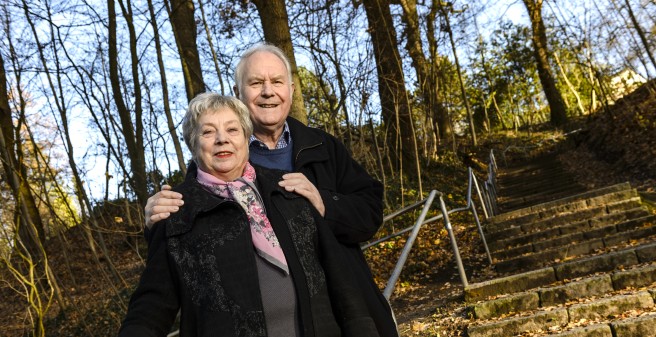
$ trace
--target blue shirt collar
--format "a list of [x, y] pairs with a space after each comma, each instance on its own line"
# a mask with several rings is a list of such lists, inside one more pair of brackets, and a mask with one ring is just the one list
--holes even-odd
[[[286, 147], [289, 145], [291, 138], [289, 127], [287, 122], [285, 122], [283, 129], [282, 135], [281, 135], [276, 143], [275, 149], [281, 149]], [[249, 140], [249, 146], [253, 146], [265, 149], [268, 149], [267, 145], [256, 137], [253, 133]]]

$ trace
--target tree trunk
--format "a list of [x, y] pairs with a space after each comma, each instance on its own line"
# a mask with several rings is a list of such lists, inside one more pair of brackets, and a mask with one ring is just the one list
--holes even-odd
[[172, 116], [170, 108], [168, 87], [165, 68], [162, 53], [159, 32], [155, 14], [152, 2], [152, 0], [148, 0], [148, 7], [151, 20], [150, 21], [154, 34], [153, 38], [155, 43], [157, 57], [157, 61], [160, 73], [160, 77], [162, 90], [162, 97], [164, 112], [166, 117], [168, 129], [171, 135], [171, 139], [173, 142], [180, 169], [183, 174], [183, 176], [186, 175], [186, 166], [180, 141], [175, 128], [175, 123]]
[[[25, 108], [27, 104], [23, 96], [20, 78], [22, 73], [13, 68], [16, 75], [20, 114], [19, 119], [19, 126], [15, 128], [9, 102], [6, 74], [2, 55], [0, 55], [0, 128], [2, 128], [2, 135], [5, 148], [1, 158], [5, 176], [10, 186], [17, 208], [15, 212], [19, 214], [21, 221], [18, 230], [18, 234], [21, 240], [26, 246], [29, 252], [33, 257], [35, 262], [39, 263], [43, 257], [40, 253], [40, 247], [45, 241], [44, 226], [36, 204], [35, 198], [27, 181], [28, 172], [23, 160], [23, 150], [19, 132], [21, 123], [25, 122]], [[13, 45], [9, 40], [10, 55], [13, 59], [13, 64], [16, 65], [15, 52]]]
[[438, 2], [438, 6], [444, 18], [446, 27], [445, 27], [448, 34], [454, 58], [457, 71], [457, 75], [459, 83], [461, 93], [461, 97], [465, 107], [468, 118], [471, 138], [472, 138], [472, 145], [477, 147], [477, 140], [474, 123], [473, 116], [464, 84], [457, 54], [456, 47], [453, 36], [453, 33], [451, 29], [450, 22], [449, 13], [442, 2]]
[[572, 93], [575, 97], [577, 105], [577, 107], [579, 111], [581, 116], [585, 115], [586, 113], [581, 101], [580, 96], [578, 92], [574, 86], [569, 80], [565, 71], [560, 62], [558, 55], [554, 52], [554, 59], [567, 86]]
[[205, 85], [203, 79], [201, 65], [196, 41], [197, 33], [197, 29], [194, 14], [195, 10], [193, 0], [163, 0], [168, 13], [174, 36], [180, 57], [185, 82], [187, 97], [189, 101], [199, 94], [205, 91]]
[[451, 142], [453, 130], [448, 111], [442, 102], [438, 94], [440, 86], [440, 57], [437, 51], [438, 46], [436, 38], [437, 34], [435, 24], [435, 20], [437, 16], [438, 7], [434, 2], [427, 17], [427, 39], [429, 46], [429, 52], [430, 66], [428, 82], [432, 84], [427, 88], [430, 92], [431, 104], [433, 107], [433, 119], [437, 126], [433, 132], [437, 132], [436, 137], [447, 142]]
[[546, 97], [550, 107], [550, 114], [551, 124], [557, 127], [563, 126], [567, 121], [567, 111], [561, 94], [556, 86], [556, 82], [550, 68], [548, 46], [546, 33], [541, 11], [542, 9], [542, 0], [523, 0], [529, 14], [532, 30], [533, 51], [536, 62], [539, 77]]
[[293, 49], [287, 12], [284, 0], [253, 0], [260, 17], [265, 40], [283, 50], [289, 60], [291, 68], [293, 82], [295, 87], [290, 115], [305, 124], [308, 122], [307, 115], [302, 95], [302, 84], [299, 77]]
[[[416, 0], [399, 0], [403, 11], [402, 20], [405, 25], [404, 30], [406, 37], [406, 48], [412, 60], [412, 65], [415, 70], [422, 100], [424, 106], [426, 119], [433, 115], [433, 111], [436, 106], [436, 91], [432, 91], [436, 88], [435, 77], [429, 74], [429, 62], [424, 55], [418, 15], [416, 6], [417, 6]], [[424, 123], [425, 135], [432, 133], [426, 129], [432, 129], [432, 122]], [[429, 146], [425, 143], [423, 147], [425, 152]], [[426, 142], [429, 137], [423, 137]]]
[[[398, 160], [404, 157], [404, 161], [411, 164], [407, 172], [418, 172], [419, 168], [418, 161], [418, 152], [409, 103], [406, 91], [404, 75], [402, 71], [401, 58], [397, 46], [397, 40], [392, 18], [389, 7], [389, 3], [385, 0], [363, 0], [362, 2], [365, 8], [377, 67], [379, 94], [381, 105], [383, 121], [387, 125], [387, 129], [396, 133], [396, 139], [400, 140], [395, 152], [390, 154]], [[421, 181], [419, 173], [416, 180]]]
[[[136, 75], [133, 70], [135, 88], [135, 110], [136, 130], [133, 124], [131, 114], [124, 101], [121, 90], [120, 77], [118, 70], [118, 57], [116, 32], [117, 26], [114, 0], [108, 0], [109, 34], [108, 44], [109, 74], [114, 101], [119, 115], [122, 131], [130, 159], [130, 164], [132, 172], [132, 176], [130, 180], [131, 186], [137, 197], [139, 204], [144, 208], [148, 197], [143, 140], [143, 129], [140, 103], [141, 99], [140, 90], [138, 97], [136, 88], [140, 87], [138, 80], [138, 67]], [[134, 31], [133, 25], [130, 29], [130, 46], [133, 64], [133, 68], [137, 66], [136, 51], [136, 35], [133, 35]]]
[[[49, 306], [45, 306], [40, 296], [49, 297], [56, 292], [62, 311], [66, 307], [49, 265], [43, 245], [45, 238], [43, 234], [43, 224], [27, 181], [26, 171], [22, 161], [15, 149], [20, 151], [20, 140], [14, 137], [14, 130], [7, 89], [7, 80], [2, 56], [0, 53], [0, 160], [3, 166], [3, 178], [11, 188], [16, 207], [14, 211], [17, 236], [11, 244], [14, 248], [12, 252], [18, 259], [8, 259], [4, 261], [7, 268], [3, 268], [10, 272], [23, 283], [24, 295], [29, 304], [29, 311], [32, 316], [33, 336], [45, 336], [44, 321]], [[20, 261], [20, 267], [16, 268], [11, 265], [11, 261]], [[20, 95], [21, 107], [25, 103]], [[40, 273], [41, 266], [45, 272]], [[47, 281], [53, 280], [52, 285]], [[47, 285], [51, 285], [50, 290]]]
[[[76, 191], [76, 195], [78, 196], [82, 214], [85, 214], [85, 206], [90, 212], [91, 208], [90, 203], [84, 189], [82, 180], [74, 158], [73, 145], [70, 136], [67, 113], [68, 111], [65, 102], [61, 76], [64, 72], [60, 67], [59, 57], [56, 47], [53, 47], [53, 53], [55, 60], [55, 68], [53, 72], [56, 81], [53, 81], [43, 50], [39, 49], [39, 58], [42, 64], [56, 107], [61, 119], [62, 131], [58, 124], [58, 129], [66, 146], [66, 152], [68, 161], [74, 180]], [[118, 280], [122, 280], [122, 278], [116, 269], [109, 255], [102, 232], [98, 232], [99, 242], [105, 258], [110, 270]], [[56, 46], [58, 43], [63, 46], [59, 33], [53, 22], [51, 13], [48, 7], [47, 16], [47, 20], [50, 24], [50, 45]], [[42, 45], [36, 30], [36, 26], [32, 21], [30, 17], [27, 2], [23, 0], [23, 5], [26, 17], [31, 29], [37, 45]], [[88, 241], [94, 257], [100, 267], [100, 260], [96, 252], [94, 240], [90, 228], [85, 225], [83, 229], [87, 237]], [[55, 288], [58, 301], [63, 304], [63, 300], [59, 294], [58, 286], [54, 282], [53, 287]], [[99, 228], [92, 216], [91, 221], [95, 228]], [[65, 48], [62, 48], [69, 61], [71, 60]], [[53, 276], [52, 282], [56, 281]]]
[[206, 35], [208, 43], [209, 48], [211, 52], [213, 61], [217, 75], [220, 88], [221, 95], [225, 95], [225, 90], [223, 80], [222, 73], [220, 69], [218, 58], [213, 42], [210, 32], [209, 25], [206, 19], [205, 13], [203, 5], [203, 0], [198, 0], [198, 4], [201, 15], [201, 18]]
[[633, 25], [643, 45], [643, 47], [647, 54], [654, 67], [656, 67], [656, 60], [652, 52], [652, 49], [649, 44], [649, 41], [640, 25], [635, 16], [631, 6], [629, 0], [625, 0], [626, 7], [630, 17]]

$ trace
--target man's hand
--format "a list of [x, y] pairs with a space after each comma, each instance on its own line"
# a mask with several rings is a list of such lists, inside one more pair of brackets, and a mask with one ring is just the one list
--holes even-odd
[[284, 175], [283, 176], [283, 180], [279, 182], [279, 185], [289, 192], [294, 192], [304, 197], [315, 207], [322, 217], [325, 215], [325, 206], [319, 192], [315, 186], [308, 180], [306, 176], [301, 173], [289, 173]]
[[169, 217], [171, 213], [174, 213], [178, 211], [180, 206], [184, 204], [181, 194], [173, 191], [171, 191], [171, 186], [167, 185], [163, 185], [162, 190], [149, 198], [145, 207], [146, 228], [150, 228], [157, 222], [165, 219]]

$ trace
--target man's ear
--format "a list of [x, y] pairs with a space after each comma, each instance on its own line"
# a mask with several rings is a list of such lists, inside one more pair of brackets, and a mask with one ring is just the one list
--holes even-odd
[[295, 84], [292, 80], [291, 83], [291, 90], [290, 94], [293, 96], [295, 89]]
[[235, 95], [235, 97], [239, 99], [240, 97], [239, 91], [238, 90], [237, 85], [234, 85], [233, 87], [233, 91]]

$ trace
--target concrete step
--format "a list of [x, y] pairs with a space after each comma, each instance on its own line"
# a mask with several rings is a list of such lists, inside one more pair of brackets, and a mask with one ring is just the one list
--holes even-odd
[[652, 215], [614, 225], [610, 225], [583, 232], [565, 235], [551, 239], [497, 251], [491, 253], [497, 271], [503, 273], [516, 270], [526, 270], [544, 266], [560, 261], [569, 260], [578, 256], [591, 254], [598, 250], [607, 250], [614, 247], [628, 244], [635, 241], [656, 237], [656, 217]]
[[544, 162], [542, 163], [530, 164], [526, 166], [511, 168], [502, 168], [498, 171], [497, 176], [500, 181], [508, 183], [508, 184], [519, 183], [535, 177], [549, 176], [556, 172], [560, 174], [566, 173], [560, 163], [556, 162]]
[[614, 271], [598, 275], [589, 276], [565, 283], [561, 282], [556, 282], [544, 287], [540, 287], [523, 292], [505, 295], [489, 300], [470, 304], [467, 308], [475, 319], [489, 319], [524, 311], [556, 306], [588, 298], [597, 298], [602, 297], [606, 294], [632, 288], [639, 288], [649, 286], [656, 282], [656, 263], [650, 263], [636, 266], [630, 269]]
[[600, 324], [593, 324], [589, 326], [575, 328], [558, 334], [551, 334], [548, 336], [557, 337], [639, 337], [654, 336], [656, 329], [656, 313], [646, 313], [638, 316], [615, 320], [608, 323]]
[[585, 191], [583, 187], [572, 185], [567, 185], [565, 186], [558, 186], [548, 190], [541, 191], [537, 193], [520, 197], [513, 198], [512, 200], [507, 200], [504, 198], [499, 198], [497, 203], [501, 212], [507, 212], [520, 209], [564, 198]]
[[599, 273], [606, 273], [656, 261], [656, 241], [602, 254], [559, 263], [554, 265], [535, 270], [497, 278], [491, 280], [469, 284], [464, 290], [466, 302], [471, 303], [503, 295], [512, 294], [550, 285], [558, 281], [564, 281]]
[[586, 199], [590, 199], [619, 191], [630, 190], [631, 188], [629, 183], [622, 183], [581, 193], [541, 204], [528, 207], [521, 209], [508, 212], [497, 215], [487, 221], [488, 224], [494, 224], [509, 221], [512, 219], [518, 219], [513, 221], [529, 222], [535, 219], [538, 219], [543, 215], [561, 212], [562, 211], [558, 209], [575, 201]]
[[523, 166], [503, 169], [498, 174], [497, 204], [503, 213], [485, 221], [483, 230], [494, 261], [494, 267], [500, 276], [491, 280], [470, 284], [464, 290], [467, 311], [476, 321], [467, 328], [466, 335], [470, 337], [537, 336], [604, 336], [615, 337], [638, 336], [656, 336], [656, 213], [649, 210], [629, 183], [618, 184], [586, 192], [561, 166], [554, 154], [549, 154]]
[[[644, 242], [656, 241], [656, 226], [650, 224], [646, 227], [604, 236], [605, 233], [596, 233], [603, 237], [589, 239], [579, 242], [575, 242], [534, 252], [530, 252], [526, 254], [505, 260], [495, 261], [494, 267], [497, 272], [501, 273], [505, 273], [538, 269], [547, 266], [564, 261], [570, 261], [579, 258], [596, 254], [600, 252], [611, 251], [616, 247], [624, 246], [638, 240]], [[537, 249], [549, 247], [545, 245], [544, 247], [538, 246]]]
[[486, 236], [490, 253], [497, 254], [499, 259], [507, 259], [519, 255], [544, 250], [549, 247], [555, 247], [559, 245], [583, 241], [587, 239], [597, 238], [643, 227], [647, 224], [653, 224], [656, 219], [656, 215], [650, 214], [645, 208], [639, 207], [626, 211], [609, 214], [587, 220], [583, 220], [549, 228], [529, 232], [505, 231], [504, 235]]
[[[547, 335], [549, 331], [556, 330], [578, 322], [608, 320], [609, 317], [618, 317], [626, 313], [630, 314], [636, 310], [653, 311], [655, 306], [656, 290], [635, 291], [580, 303], [569, 305], [564, 305], [533, 312], [527, 316], [516, 315], [509, 318], [469, 326], [467, 332], [469, 337], [490, 337], [527, 335], [536, 336]], [[627, 325], [619, 328], [642, 330], [653, 327], [653, 319], [644, 318], [637, 322], [620, 321], [607, 323], [613, 331], [613, 324]], [[653, 336], [654, 330], [650, 330], [650, 334], [640, 336]]]
[[572, 175], [560, 170], [558, 171], [553, 171], [537, 176], [523, 177], [511, 180], [503, 177], [497, 177], [497, 183], [500, 191], [512, 194], [512, 191], [536, 191], [542, 188], [558, 185], [558, 183], [567, 182], [576, 183], [576, 179]]
[[[611, 211], [618, 207], [613, 204], [629, 199], [640, 198], [636, 190], [631, 188], [619, 190], [619, 188], [630, 186], [626, 185], [616, 186], [616, 190], [611, 190], [605, 189], [597, 194], [586, 194], [577, 199], [570, 197], [547, 203], [526, 209], [523, 209], [523, 214], [518, 213], [516, 217], [506, 218], [501, 214], [487, 220], [483, 225], [486, 233], [491, 233], [514, 227], [559, 217], [572, 216], [571, 214], [586, 210], [592, 208], [602, 208], [612, 203]], [[585, 217], [585, 214], [580, 215]]]
[[551, 173], [537, 177], [533, 177], [518, 179], [514, 182], [510, 182], [502, 178], [497, 177], [497, 186], [502, 195], [513, 194], [513, 191], [533, 191], [533, 193], [538, 192], [544, 188], [548, 188], [565, 183], [570, 183], [577, 184], [577, 180], [569, 174], [562, 172], [551, 172]]
[[577, 226], [585, 226], [585, 221], [589, 222], [594, 221], [602, 223], [606, 222], [619, 221], [644, 216], [647, 211], [642, 207], [642, 203], [639, 197], [635, 197], [613, 202], [604, 205], [592, 204], [588, 204], [588, 200], [582, 200], [571, 204], [567, 206], [568, 211], [563, 212], [552, 216], [542, 218], [529, 222], [514, 222], [516, 221], [484, 225], [484, 232], [488, 241], [495, 241], [508, 239], [551, 229], [564, 227], [567, 232], [575, 232]]

